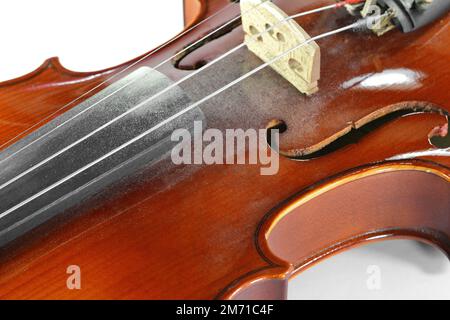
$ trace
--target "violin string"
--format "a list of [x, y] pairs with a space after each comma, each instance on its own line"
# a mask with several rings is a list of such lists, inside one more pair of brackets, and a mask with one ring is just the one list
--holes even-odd
[[[236, 52], [245, 46], [245, 43], [241, 43], [235, 47], [220, 56], [201, 68], [191, 73], [185, 77], [177, 81], [145, 100], [116, 117], [98, 127], [94, 130], [58, 151], [7, 181], [0, 185], [0, 190], [1, 190], [50, 161], [96, 134], [121, 119], [171, 90], [177, 87], [182, 83], [190, 79]], [[317, 8], [292, 15], [285, 18], [263, 31], [250, 37], [251, 39], [255, 39], [260, 36], [271, 31], [271, 30], [279, 25], [295, 18], [335, 8], [340, 4], [338, 3]], [[0, 163], [13, 156], [13, 154], [3, 160]]]
[[[85, 97], [97, 89], [111, 81], [149, 57], [155, 54], [188, 33], [199, 27], [201, 25], [212, 19], [230, 8], [236, 2], [231, 2], [212, 15], [202, 20], [196, 24], [178, 34], [167, 42], [146, 54], [110, 77], [104, 80], [78, 97], [64, 105], [49, 115], [40, 120], [28, 128], [7, 141], [0, 145], [0, 149], [17, 139], [25, 135], [25, 134], [54, 116], [71, 105]], [[189, 50], [203, 41], [229, 25], [241, 17], [241, 15], [237, 16], [220, 27], [214, 30], [170, 57], [166, 59], [154, 67], [151, 67], [156, 70], [166, 63], [170, 61], [177, 56]], [[22, 151], [30, 145], [38, 141], [36, 140], [13, 153], [11, 156]], [[133, 83], [131, 82], [116, 91], [118, 91]], [[77, 115], [65, 122], [66, 123], [79, 115], [78, 113]], [[54, 131], [53, 129], [51, 132], [48, 132], [44, 135], [47, 135]], [[80, 114], [88, 110], [83, 110]], [[97, 104], [101, 102], [98, 100]], [[0, 163], [5, 160], [4, 158]], [[109, 97], [109, 94], [105, 99]], [[43, 137], [41, 136], [39, 140]]]
[[106, 159], [163, 126], [189, 111], [195, 108], [244, 80], [289, 54], [303, 46], [311, 42], [349, 30], [359, 28], [366, 23], [366, 19], [362, 19], [349, 25], [327, 32], [321, 34], [308, 39], [280, 54], [268, 61], [253, 69], [249, 72], [229, 83], [225, 86], [207, 96], [186, 108], [168, 118], [123, 144], [107, 153], [101, 157], [93, 161], [70, 174], [23, 201], [0, 214], [0, 219], [46, 193], [85, 171], [102, 161]]
[[[231, 5], [231, 3], [215, 14], [209, 17], [183, 32], [162, 46], [142, 57], [135, 62], [128, 66], [109, 78], [100, 83], [85, 93], [44, 118], [30, 127], [6, 142], [0, 145], [0, 149], [24, 134], [52, 117], [64, 109], [100, 87], [106, 83], [120, 75], [151, 55], [157, 52], [188, 32], [192, 30], [223, 11]], [[62, 127], [71, 121], [90, 110], [94, 107], [140, 79], [134, 79], [120, 87], [91, 105], [85, 108], [78, 113], [63, 122], [12, 153], [4, 158], [0, 160], [0, 164], [5, 161], [15, 156], [36, 143]], [[156, 70], [166, 63], [170, 61], [177, 56], [187, 51], [221, 30], [232, 24], [240, 18], [243, 14], [240, 14], [220, 27], [209, 33], [203, 37], [189, 45], [181, 51], [166, 59], [154, 67], [151, 67]], [[362, 0], [346, 0], [330, 5], [308, 11], [307, 14], [316, 13], [322, 11], [341, 7], [346, 4], [361, 2]], [[268, 0], [265, 0], [251, 9], [247, 10], [244, 14], [248, 13], [256, 8]], [[301, 13], [288, 17], [290, 19], [295, 19], [305, 14]], [[265, 31], [265, 32], [272, 30], [274, 26]], [[285, 19], [279, 22], [284, 22], [287, 20]]]

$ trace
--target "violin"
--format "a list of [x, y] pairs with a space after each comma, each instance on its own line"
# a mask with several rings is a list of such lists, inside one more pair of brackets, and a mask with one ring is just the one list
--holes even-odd
[[81, 73], [67, 70], [54, 57], [27, 75], [0, 84], [0, 299], [286, 299], [288, 281], [326, 258], [350, 248], [388, 239], [414, 239], [431, 244], [450, 254], [450, 136], [448, 129], [450, 102], [450, 3], [446, 0], [349, 0], [343, 1], [321, 0], [185, 0], [186, 29], [174, 38], [142, 56], [106, 70]]

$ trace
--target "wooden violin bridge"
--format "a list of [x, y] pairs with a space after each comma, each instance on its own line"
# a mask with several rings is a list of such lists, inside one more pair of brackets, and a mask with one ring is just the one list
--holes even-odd
[[[301, 44], [311, 38], [304, 29], [271, 1], [263, 0], [240, 0], [242, 19], [242, 23], [245, 34], [245, 42], [249, 50], [256, 55], [266, 63]], [[274, 62], [270, 64], [273, 69], [293, 85], [301, 92], [305, 94], [310, 95], [318, 91], [318, 82], [320, 78], [320, 48], [315, 41], [311, 41], [301, 46], [297, 49], [281, 57]]]

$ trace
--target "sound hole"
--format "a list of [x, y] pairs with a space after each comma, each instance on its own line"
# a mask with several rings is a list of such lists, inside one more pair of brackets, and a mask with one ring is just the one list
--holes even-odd
[[444, 124], [446, 125], [436, 127], [430, 132], [429, 137], [429, 141], [433, 146], [437, 148], [442, 149], [450, 148], [450, 134], [448, 128], [448, 124]]

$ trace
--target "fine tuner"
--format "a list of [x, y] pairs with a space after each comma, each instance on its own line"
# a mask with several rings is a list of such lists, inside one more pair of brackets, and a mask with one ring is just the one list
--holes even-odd
[[404, 32], [412, 32], [429, 24], [441, 17], [450, 10], [450, 1], [444, 0], [367, 0], [364, 2], [345, 5], [349, 12], [354, 15], [364, 17], [371, 15], [378, 15], [388, 13], [379, 25], [376, 24], [369, 28], [379, 36], [397, 27]]

